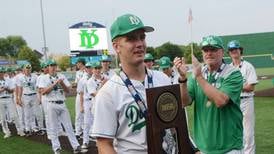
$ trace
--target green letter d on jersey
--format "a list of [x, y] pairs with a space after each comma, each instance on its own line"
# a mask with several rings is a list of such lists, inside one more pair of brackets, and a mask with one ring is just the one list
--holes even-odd
[[128, 127], [131, 127], [132, 125], [132, 132], [134, 132], [138, 130], [141, 130], [145, 125], [145, 119], [141, 113], [140, 112], [139, 108], [133, 105], [129, 105], [126, 110], [125, 115], [126, 113], [126, 118], [128, 118], [129, 122]]
[[95, 34], [96, 30], [91, 30], [91, 33], [86, 32], [89, 30], [79, 30], [81, 31], [80, 35], [81, 39], [81, 45], [79, 46], [84, 47], [88, 48], [86, 49], [91, 49], [96, 45], [98, 44], [99, 40], [99, 39], [98, 35]]

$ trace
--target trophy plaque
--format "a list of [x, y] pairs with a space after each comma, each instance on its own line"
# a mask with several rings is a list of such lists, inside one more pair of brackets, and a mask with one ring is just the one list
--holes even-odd
[[184, 108], [182, 108], [180, 92], [180, 87], [178, 83], [177, 85], [173, 85], [146, 89], [146, 93], [148, 110], [148, 115], [146, 120], [147, 132], [148, 154], [191, 154], [195, 152], [190, 141], [188, 133], [185, 112]]

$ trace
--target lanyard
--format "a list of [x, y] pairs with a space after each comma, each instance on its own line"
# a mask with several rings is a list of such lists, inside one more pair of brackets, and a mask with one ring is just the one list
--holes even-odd
[[[128, 90], [131, 94], [138, 106], [142, 115], [146, 118], [147, 116], [147, 107], [146, 107], [144, 99], [142, 98], [140, 94], [136, 89], [130, 80], [125, 72], [121, 69], [120, 73], [118, 74], [121, 78], [124, 83], [128, 89]], [[148, 88], [153, 87], [153, 83], [152, 76], [147, 70], [148, 69], [145, 69], [147, 77], [148, 83]]]
[[[226, 65], [225, 63], [222, 63], [218, 70], [217, 69], [216, 73], [214, 73], [213, 77], [214, 75], [214, 79], [213, 83], [211, 83], [215, 88], [216, 86], [216, 82], [220, 75], [224, 69]], [[203, 72], [204, 72], [203, 75], [204, 73], [204, 77], [207, 81], [208, 80], [209, 72], [207, 67], [206, 66]]]

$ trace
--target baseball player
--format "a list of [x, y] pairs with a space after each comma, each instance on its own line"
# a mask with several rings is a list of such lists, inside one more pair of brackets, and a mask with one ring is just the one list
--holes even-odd
[[150, 53], [146, 53], [144, 58], [144, 62], [145, 66], [149, 69], [153, 69], [154, 62], [154, 58], [153, 57]]
[[[121, 71], [108, 80], [98, 92], [95, 98], [94, 123], [92, 133], [93, 137], [96, 137], [96, 144], [100, 153], [125, 153], [129, 154], [142, 153], [147, 153], [146, 127], [145, 124], [146, 102], [145, 89], [149, 87], [153, 87], [169, 85], [169, 79], [162, 72], [146, 69], [144, 65], [144, 58], [146, 50], [145, 32], [150, 32], [154, 30], [152, 27], [144, 26], [140, 18], [131, 14], [127, 14], [117, 18], [112, 25], [110, 30], [111, 34], [112, 44], [121, 61]], [[112, 144], [115, 139], [116, 144]], [[137, 94], [139, 97], [135, 98]]]
[[[84, 116], [82, 112], [80, 111], [81, 109], [80, 98], [80, 94], [77, 90], [77, 93], [75, 103], [75, 126], [76, 138], [77, 136], [78, 140], [83, 132], [83, 124]], [[79, 69], [76, 73], [75, 84], [76, 82], [77, 86], [78, 88], [78, 83], [82, 77], [86, 75], [85, 68], [85, 63], [86, 63], [84, 58], [79, 58], [76, 64], [77, 68]]]
[[109, 79], [110, 78], [115, 74], [115, 71], [111, 69], [110, 70], [111, 58], [107, 55], [102, 55], [101, 64], [102, 67], [101, 72], [105, 77]]
[[[37, 76], [36, 74], [32, 74], [31, 71], [32, 68], [30, 64], [25, 64], [24, 67], [23, 76], [20, 76], [17, 81], [18, 92], [17, 99], [17, 104], [18, 104], [23, 107], [24, 113], [25, 130], [27, 136], [31, 135], [31, 132], [39, 133], [41, 128], [43, 128], [43, 117], [42, 110], [37, 98], [36, 85]], [[36, 126], [35, 119], [37, 120], [38, 126], [39, 127]], [[42, 136], [45, 133], [41, 133]]]
[[255, 121], [254, 116], [255, 118], [254, 109], [254, 97], [253, 99], [255, 86], [258, 82], [257, 77], [255, 69], [252, 64], [242, 58], [243, 51], [243, 47], [241, 47], [240, 42], [236, 40], [233, 40], [228, 43], [227, 48], [228, 48], [228, 52], [232, 60], [231, 66], [232, 65], [236, 67], [241, 71], [243, 78], [243, 88], [241, 94], [241, 102], [240, 104], [241, 110], [243, 114], [243, 121], [244, 149], [244, 153], [247, 154], [254, 154], [255, 152], [255, 144], [254, 133]]
[[178, 82], [179, 74], [174, 71], [171, 65], [172, 65], [171, 61], [169, 57], [164, 56], [160, 58], [159, 63], [159, 67], [161, 71], [167, 75], [170, 79], [170, 83], [173, 84], [178, 84]]
[[57, 67], [57, 63], [53, 60], [49, 60], [47, 64], [48, 64], [48, 74], [43, 78], [44, 82], [41, 82], [42, 94], [46, 96], [46, 100], [48, 101], [47, 107], [48, 119], [48, 126], [50, 130], [49, 133], [51, 139], [52, 147], [53, 151], [58, 154], [61, 150], [60, 141], [59, 141], [57, 132], [58, 130], [58, 126], [59, 120], [61, 121], [64, 126], [66, 132], [74, 153], [79, 153], [80, 151], [80, 146], [78, 142], [74, 133], [70, 117], [69, 112], [65, 104], [65, 92], [69, 92], [70, 84], [66, 77], [62, 74], [56, 72]]
[[25, 135], [22, 128], [20, 127], [18, 117], [16, 110], [15, 105], [13, 101], [12, 94], [15, 88], [15, 84], [8, 78], [5, 79], [4, 76], [5, 71], [3, 67], [0, 67], [0, 119], [2, 127], [2, 129], [5, 135], [4, 134], [4, 138], [7, 138], [11, 136], [11, 133], [8, 127], [8, 124], [6, 118], [6, 114], [8, 111], [11, 120], [14, 122], [17, 130], [17, 134], [21, 136], [23, 136]]

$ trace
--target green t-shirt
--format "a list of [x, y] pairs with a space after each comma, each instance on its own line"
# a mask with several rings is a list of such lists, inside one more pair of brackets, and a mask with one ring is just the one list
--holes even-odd
[[216, 77], [216, 72], [211, 74], [203, 72], [203, 75], [209, 83], [213, 85], [218, 89], [224, 93], [229, 96], [230, 99], [228, 104], [221, 108], [217, 108], [214, 102], [210, 102], [196, 80], [191, 76], [188, 81], [188, 91], [194, 103], [194, 139], [197, 146], [203, 153], [208, 154], [222, 154], [230, 151], [234, 149], [242, 149], [243, 145], [243, 134], [242, 117], [242, 113], [240, 109], [240, 94], [242, 90], [242, 77], [241, 72], [229, 65], [225, 65], [224, 69]]

